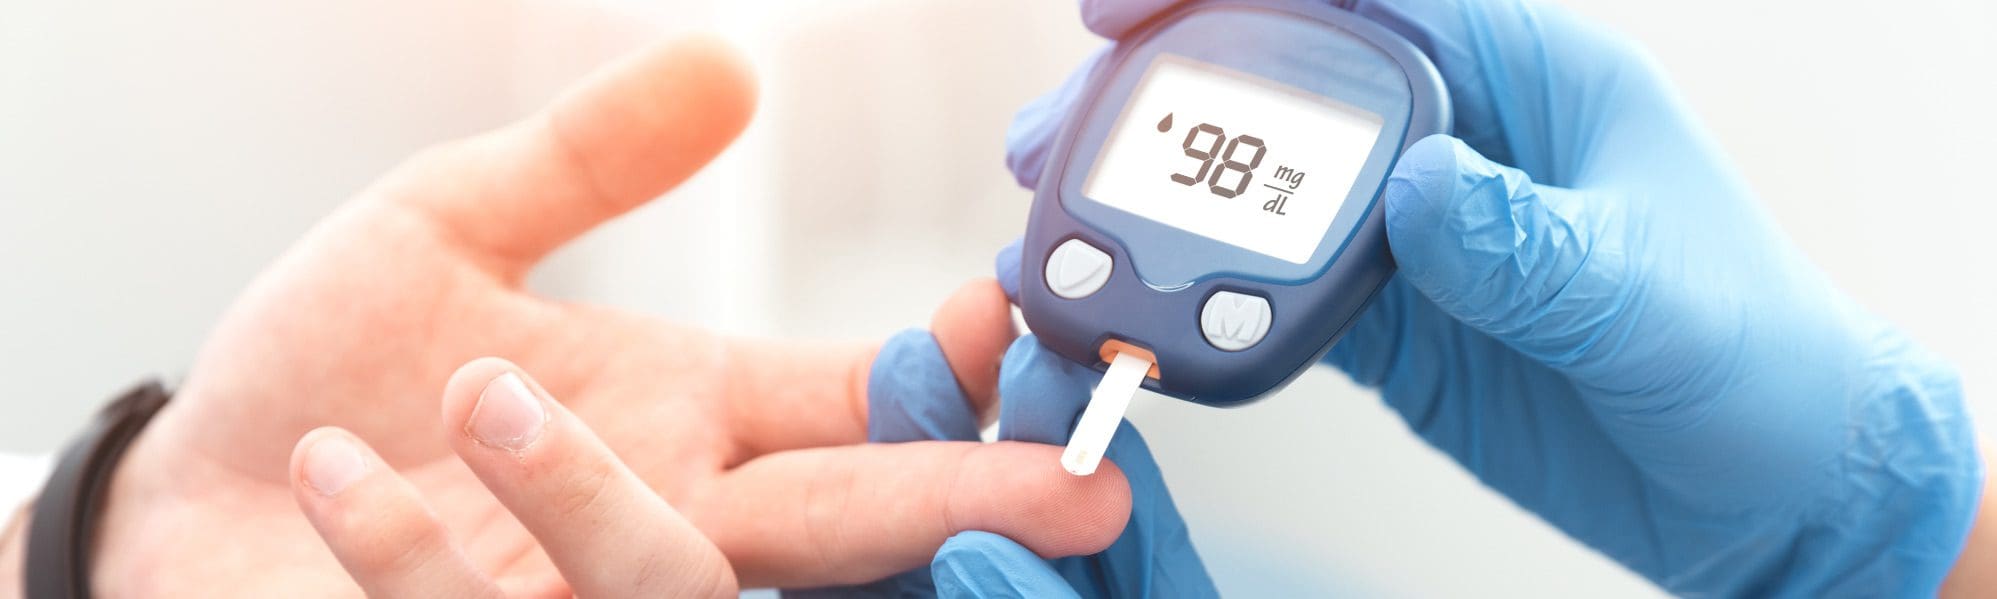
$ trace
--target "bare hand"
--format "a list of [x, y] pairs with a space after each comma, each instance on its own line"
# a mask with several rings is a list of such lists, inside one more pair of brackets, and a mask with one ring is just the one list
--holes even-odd
[[[532, 532], [483, 486], [446, 443], [464, 433], [439, 421], [436, 396], [456, 367], [483, 355], [518, 363], [607, 445], [635, 475], [713, 540], [746, 586], [803, 586], [866, 581], [922, 565], [954, 531], [995, 531], [1049, 556], [1096, 552], [1117, 537], [1130, 507], [1127, 485], [1114, 468], [1090, 478], [1068, 477], [1057, 465], [1058, 448], [1027, 444], [923, 443], [865, 446], [866, 383], [876, 344], [730, 338], [642, 316], [533, 297], [519, 286], [528, 269], [559, 244], [676, 186], [728, 144], [752, 113], [753, 83], [742, 62], [721, 43], [692, 39], [668, 43], [601, 72], [542, 112], [507, 128], [422, 152], [320, 223], [244, 293], [213, 334], [175, 400], [156, 418], [118, 469], [95, 555], [94, 583], [102, 594], [288, 596], [353, 593], [354, 586], [293, 503], [287, 457], [302, 435], [320, 426], [339, 426], [366, 442], [430, 507], [468, 563], [507, 589], [564, 589], [562, 573]], [[988, 280], [962, 293], [935, 320], [939, 341], [969, 395], [989, 403], [999, 356], [1010, 338], [1002, 296]], [[546, 505], [587, 504], [599, 489], [576, 483]]]

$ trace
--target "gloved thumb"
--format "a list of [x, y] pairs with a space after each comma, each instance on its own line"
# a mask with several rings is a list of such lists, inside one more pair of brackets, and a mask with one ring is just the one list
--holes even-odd
[[1402, 277], [1450, 315], [1543, 363], [1582, 377], [1597, 353], [1589, 351], [1614, 334], [1633, 288], [1624, 247], [1630, 241], [1621, 202], [1593, 201], [1582, 191], [1534, 184], [1523, 171], [1492, 162], [1453, 137], [1437, 135], [1420, 140], [1404, 153], [1385, 186], [1384, 196], [1389, 243]]

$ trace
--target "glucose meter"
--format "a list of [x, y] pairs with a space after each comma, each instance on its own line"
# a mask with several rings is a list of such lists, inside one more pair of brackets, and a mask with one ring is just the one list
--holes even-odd
[[1211, 406], [1241, 405], [1280, 388], [1324, 355], [1393, 272], [1378, 197], [1400, 152], [1419, 138], [1448, 130], [1451, 114], [1439, 73], [1414, 45], [1376, 24], [1322, 2], [1294, 0], [1224, 0], [1196, 3], [1164, 15], [1125, 39], [1090, 76], [1087, 92], [1066, 117], [1041, 177], [1024, 239], [1019, 302], [1027, 324], [1047, 347], [1070, 359], [1106, 372], [1063, 457], [1064, 467], [1077, 474], [1092, 473], [1136, 387]]

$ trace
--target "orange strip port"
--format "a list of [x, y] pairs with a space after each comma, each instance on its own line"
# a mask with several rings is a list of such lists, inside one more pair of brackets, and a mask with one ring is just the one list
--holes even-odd
[[1155, 355], [1149, 350], [1135, 346], [1120, 340], [1111, 339], [1104, 342], [1099, 349], [1099, 357], [1105, 363], [1110, 363], [1116, 354], [1129, 354], [1143, 359], [1152, 364], [1147, 373], [1147, 377], [1155, 380], [1159, 379], [1159, 368]]

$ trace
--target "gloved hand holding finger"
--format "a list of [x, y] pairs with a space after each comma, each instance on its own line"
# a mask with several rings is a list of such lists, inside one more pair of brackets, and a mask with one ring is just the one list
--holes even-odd
[[[935, 334], [914, 329], [895, 336], [876, 355], [868, 387], [869, 441], [905, 444], [930, 439], [977, 440], [979, 414], [999, 400], [1000, 440], [1056, 445], [1064, 443], [1089, 395], [1094, 373], [1055, 356], [1030, 337], [1014, 340], [1009, 305], [997, 282], [981, 279], [962, 288], [940, 307], [932, 324]], [[990, 593], [1044, 596], [1038, 591], [1056, 589], [1088, 596], [1211, 596], [1214, 592], [1142, 437], [1125, 422], [1112, 444], [1103, 470], [1090, 477], [1071, 477], [1054, 462], [1020, 465], [1036, 472], [1004, 474], [1007, 479], [1030, 480], [1042, 472], [1089, 481], [1107, 474], [1129, 484], [1129, 504], [1096, 502], [1018, 502], [1011, 507], [1025, 518], [1044, 521], [1116, 519], [1127, 524], [1113, 543], [1101, 553], [1047, 561], [1047, 554], [985, 529], [956, 533], [927, 568], [856, 586], [784, 591], [787, 597], [974, 595]], [[1000, 473], [968, 473], [976, 479], [989, 478]], [[1033, 565], [1004, 563], [1014, 559], [1031, 559]]]
[[[982, 531], [963, 532], [952, 537], [937, 554], [929, 572], [940, 597], [1150, 597], [1206, 597], [1218, 594], [1191, 542], [1160, 471], [1141, 435], [1127, 422], [1123, 422], [1111, 443], [1105, 463], [1115, 464], [1131, 484], [1132, 500], [1129, 522], [1114, 544], [1099, 554], [1047, 560], [1004, 536]], [[1087, 402], [1097, 373], [1056, 355], [1030, 336], [1015, 341], [1004, 357], [1000, 378], [1000, 439], [1064, 445]], [[1086, 510], [1096, 506], [1078, 505], [1069, 509]]]
[[[1136, 428], [1126, 421], [1119, 425], [1104, 458], [1118, 467], [1130, 484], [1132, 501], [1129, 522], [1114, 544], [1099, 554], [1050, 560], [1050, 570], [998, 563], [1024, 552], [993, 548], [1010, 540], [966, 533], [953, 537], [931, 567], [939, 572], [938, 590], [955, 589], [963, 596], [1008, 596], [1007, 588], [1021, 596], [1039, 596], [1032, 590], [1053, 585], [1053, 581], [1037, 580], [1034, 573], [1054, 572], [1077, 592], [1089, 597], [1209, 597], [1217, 594], [1166, 485], [1162, 471]], [[1018, 339], [1006, 353], [1000, 376], [1000, 439], [1062, 445], [1067, 442], [1101, 374], [1061, 357], [1041, 344], [1032, 335]], [[959, 583], [973, 580], [977, 584], [946, 584], [941, 582], [943, 570]]]
[[[872, 443], [903, 443], [931, 440], [978, 441], [983, 415], [990, 413], [997, 399], [997, 380], [1000, 357], [1015, 335], [1004, 295], [994, 280], [980, 279], [966, 283], [945, 300], [932, 317], [929, 330], [909, 329], [890, 337], [874, 357], [866, 381], [867, 440]], [[857, 585], [783, 590], [785, 597], [917, 597], [935, 594], [925, 567]]]

